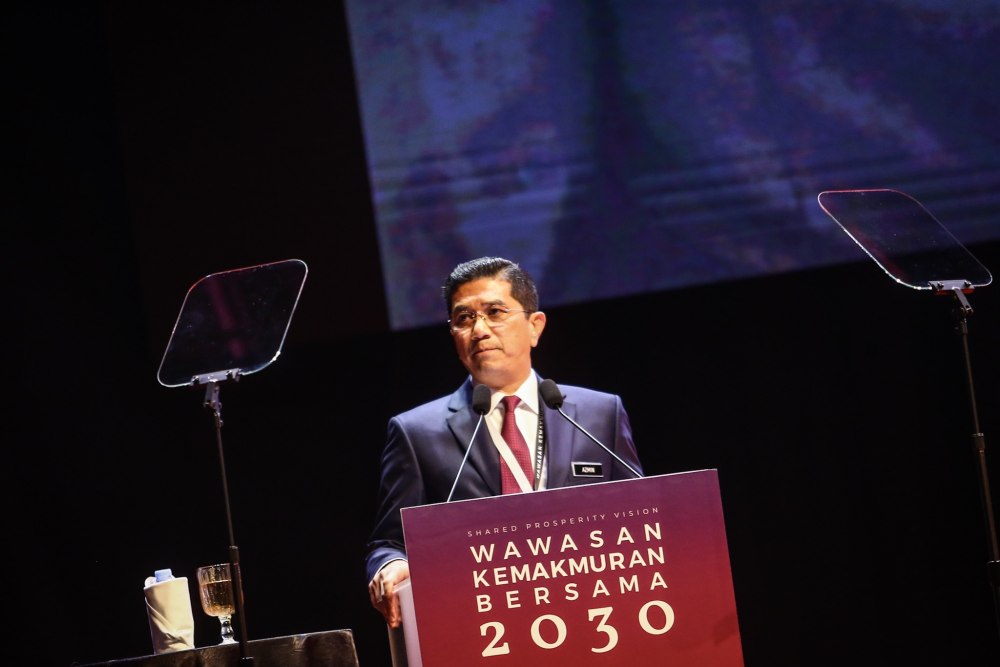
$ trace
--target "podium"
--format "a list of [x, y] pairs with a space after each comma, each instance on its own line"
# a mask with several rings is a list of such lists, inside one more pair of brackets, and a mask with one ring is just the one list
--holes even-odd
[[409, 592], [402, 596], [407, 667], [533, 665], [660, 665], [710, 667], [742, 667], [743, 660], [717, 471], [704, 470], [402, 509], [402, 519], [411, 576]]

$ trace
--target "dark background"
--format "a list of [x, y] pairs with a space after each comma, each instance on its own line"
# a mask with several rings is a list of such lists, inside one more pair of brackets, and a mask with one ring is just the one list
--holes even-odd
[[[242, 554], [250, 638], [351, 628], [362, 665], [389, 664], [384, 623], [367, 602], [362, 562], [372, 514], [385, 421], [395, 412], [452, 390], [464, 377], [444, 326], [389, 333], [343, 11], [339, 3], [290, 8], [262, 3], [225, 3], [206, 8], [81, 2], [69, 8], [35, 4], [6, 10], [2, 36], [14, 94], [7, 150], [13, 173], [4, 203], [7, 385], [4, 415], [5, 606], [17, 621], [7, 643], [16, 664], [64, 665], [144, 655], [152, 651], [142, 595], [144, 577], [165, 566], [191, 579], [196, 566], [226, 560], [228, 543], [213, 425], [199, 390], [163, 388], [155, 373], [186, 289], [207, 273], [294, 257], [308, 262], [310, 273], [280, 360], [262, 372], [222, 387], [223, 431], [237, 541]], [[753, 666], [899, 663], [989, 665], [1000, 660], [996, 615], [985, 572], [989, 551], [979, 492], [961, 338], [954, 331], [951, 301], [897, 286], [860, 253], [855, 264], [552, 309], [535, 365], [545, 377], [622, 394], [648, 474], [718, 468], [746, 663]], [[995, 285], [971, 294], [970, 344], [982, 430], [995, 446], [1000, 395], [1000, 300]], [[197, 645], [215, 644], [217, 626], [194, 602]], [[989, 269], [1000, 267], [1000, 243], [969, 246]]]

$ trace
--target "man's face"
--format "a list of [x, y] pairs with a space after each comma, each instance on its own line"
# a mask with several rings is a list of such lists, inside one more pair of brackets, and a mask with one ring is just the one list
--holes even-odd
[[[531, 368], [530, 350], [536, 346], [545, 325], [545, 314], [538, 311], [532, 313], [512, 312], [502, 323], [492, 324], [477, 316], [471, 328], [452, 332], [458, 356], [476, 383], [482, 383], [494, 390], [512, 392], [527, 378]], [[453, 321], [464, 312], [486, 313], [492, 308], [503, 308], [512, 311], [523, 311], [525, 307], [511, 295], [510, 282], [493, 278], [481, 278], [461, 285], [453, 295], [451, 314]]]

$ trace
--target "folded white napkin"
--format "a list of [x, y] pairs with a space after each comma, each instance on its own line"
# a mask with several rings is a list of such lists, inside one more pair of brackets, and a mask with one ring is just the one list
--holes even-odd
[[154, 654], [194, 648], [194, 625], [190, 593], [186, 577], [173, 578], [169, 570], [158, 570], [155, 576], [146, 578], [144, 591]]

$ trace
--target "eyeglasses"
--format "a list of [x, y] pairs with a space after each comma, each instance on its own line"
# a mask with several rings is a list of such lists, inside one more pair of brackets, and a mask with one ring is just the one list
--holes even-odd
[[513, 313], [523, 313], [528, 314], [534, 312], [530, 310], [513, 310], [498, 306], [490, 306], [483, 312], [469, 310], [461, 311], [448, 321], [450, 330], [455, 333], [464, 333], [473, 330], [477, 321], [481, 318], [493, 329], [501, 328]]

